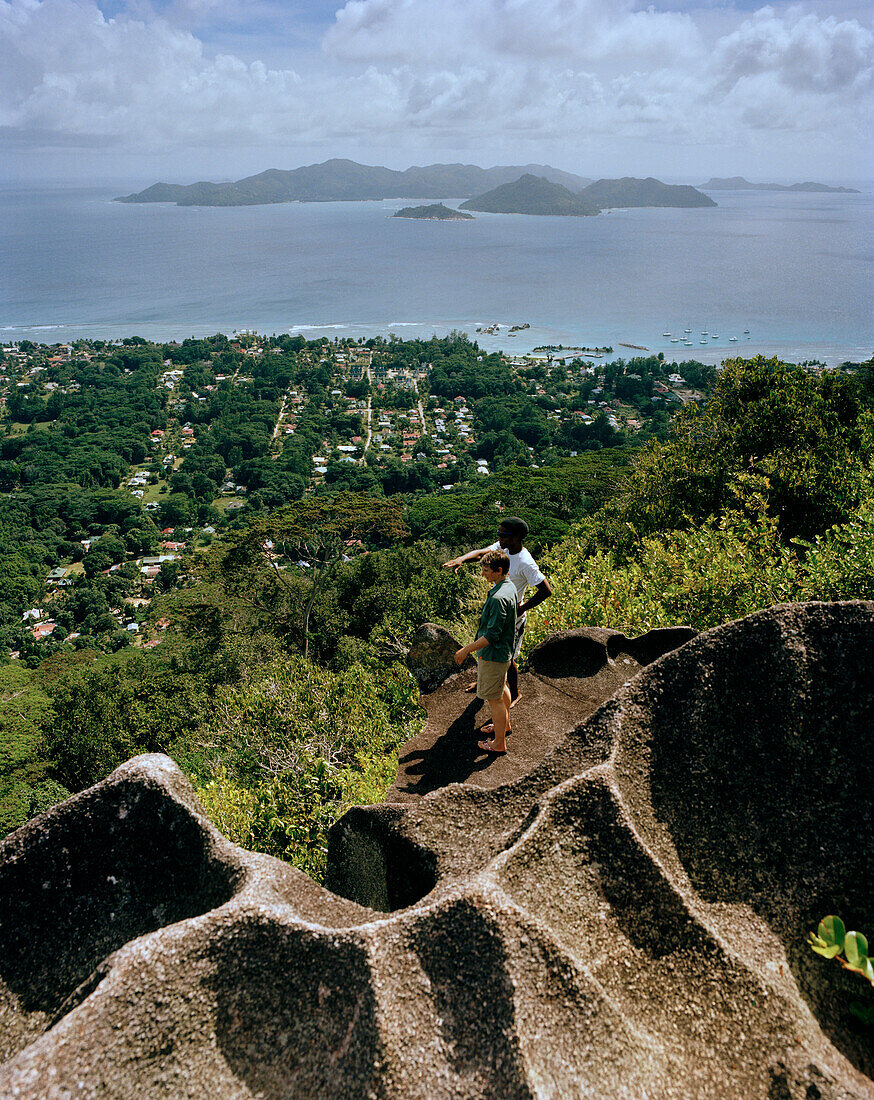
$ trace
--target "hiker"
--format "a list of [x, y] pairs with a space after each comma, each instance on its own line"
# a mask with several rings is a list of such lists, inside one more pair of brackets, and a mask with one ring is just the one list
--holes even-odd
[[[510, 517], [500, 522], [497, 531], [498, 541], [490, 546], [472, 551], [444, 563], [444, 567], [451, 568], [456, 572], [464, 563], [482, 560], [486, 553], [501, 549], [509, 556], [510, 566], [508, 577], [516, 588], [518, 603], [515, 638], [511, 663], [507, 676], [512, 708], [519, 700], [518, 670], [516, 666], [526, 622], [527, 611], [539, 605], [552, 594], [551, 586], [540, 570], [532, 555], [522, 544], [529, 531], [528, 523], [518, 517]], [[528, 587], [536, 589], [529, 599], [525, 598]], [[477, 689], [475, 684], [465, 690], [472, 692]]]
[[505, 755], [509, 722], [510, 692], [507, 683], [507, 672], [510, 666], [515, 636], [517, 612], [517, 590], [508, 577], [510, 557], [500, 549], [486, 551], [480, 561], [481, 574], [492, 586], [488, 593], [483, 607], [475, 640], [456, 651], [454, 660], [461, 666], [473, 652], [478, 654], [476, 691], [478, 697], [488, 702], [491, 713], [493, 738], [478, 741], [479, 750], [490, 755]]

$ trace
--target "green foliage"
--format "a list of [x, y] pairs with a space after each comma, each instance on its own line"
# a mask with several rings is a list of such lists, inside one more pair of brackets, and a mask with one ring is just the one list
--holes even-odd
[[70, 790], [79, 790], [98, 781], [131, 756], [146, 752], [167, 752], [211, 706], [209, 684], [172, 666], [170, 662], [140, 651], [129, 652], [107, 662], [72, 672], [45, 687], [52, 707], [43, 718], [41, 752], [52, 762], [52, 775]]
[[423, 542], [410, 547], [388, 549], [360, 556], [341, 567], [337, 572], [335, 583], [336, 600], [329, 615], [327, 607], [316, 605], [316, 619], [322, 659], [331, 662], [332, 650], [341, 648], [343, 636], [351, 636], [370, 643], [370, 650], [383, 655], [400, 653], [417, 627], [424, 622], [436, 622], [453, 630], [466, 615], [473, 592], [474, 578], [470, 573], [456, 573], [443, 568], [435, 544]]
[[829, 915], [820, 922], [816, 933], [810, 932], [808, 940], [810, 946], [818, 954], [830, 959], [836, 957], [843, 951], [846, 932], [845, 926], [840, 917]]
[[402, 519], [399, 505], [383, 498], [345, 492], [332, 496], [312, 496], [257, 520], [237, 536], [219, 560], [217, 573], [220, 584], [232, 597], [248, 606], [271, 630], [289, 638], [301, 638], [304, 655], [308, 655], [312, 610], [342, 562], [366, 551], [404, 539], [409, 532]]
[[[19, 682], [39, 687], [21, 733], [31, 739], [19, 746], [20, 760], [12, 759], [12, 737], [7, 775], [17, 780], [12, 797], [3, 802], [5, 832], [73, 791], [97, 782], [123, 761], [138, 753], [160, 751], [173, 756], [195, 785], [209, 814], [228, 836], [247, 847], [286, 859], [317, 877], [323, 872], [327, 829], [350, 804], [380, 800], [396, 775], [396, 748], [420, 730], [423, 718], [414, 681], [404, 667], [352, 664], [334, 673], [300, 657], [282, 653], [271, 638], [224, 641], [219, 649], [204, 650], [198, 638], [167, 651], [135, 652], [94, 662], [86, 653], [55, 658], [55, 668], [32, 673], [14, 666], [9, 695], [17, 700]], [[37, 722], [43, 734], [35, 745], [33, 731]]]
[[639, 539], [621, 554], [598, 548], [590, 523], [582, 524], [539, 562], [553, 586], [553, 597], [530, 614], [525, 637], [525, 652], [553, 631], [587, 625], [601, 625], [636, 633], [656, 627], [684, 623], [701, 630], [777, 603], [794, 601], [874, 598], [874, 498], [866, 498], [846, 524], [836, 525], [811, 542], [783, 542], [777, 520], [769, 516], [765, 502], [745, 485], [735, 485], [736, 508], [704, 523]]
[[0, 838], [22, 825], [31, 817], [66, 797], [70, 792], [50, 777], [51, 764], [42, 750], [39, 732], [42, 723], [50, 719], [51, 712], [50, 685], [61, 677], [93, 662], [94, 653], [76, 652], [59, 654], [46, 660], [38, 668], [30, 669], [17, 662], [0, 667]]
[[701, 521], [732, 506], [733, 485], [739, 475], [754, 477], [784, 536], [809, 538], [846, 519], [860, 501], [860, 482], [871, 453], [872, 421], [857, 380], [848, 376], [816, 375], [760, 357], [749, 361], [727, 361], [704, 409], [688, 404], [675, 418], [671, 441], [652, 443], [642, 454], [618, 501], [606, 517], [602, 537], [605, 543], [627, 544], [630, 532], [643, 535]]
[[378, 670], [356, 665], [334, 674], [298, 657], [278, 657], [259, 669], [250, 669], [240, 683], [217, 690], [213, 714], [194, 737], [187, 739], [187, 750], [203, 759], [194, 778], [201, 801], [216, 824], [240, 845], [286, 859], [318, 879], [323, 875], [328, 827], [352, 804], [382, 800], [397, 769], [396, 748], [420, 729], [424, 716], [417, 703], [418, 693], [412, 678], [400, 665]]
[[793, 556], [780, 542], [773, 522], [754, 523], [738, 512], [693, 528], [641, 539], [634, 556], [623, 560], [610, 551], [587, 552], [586, 527], [580, 528], [539, 562], [554, 589], [551, 599], [530, 614], [525, 637], [525, 652], [554, 631], [586, 625], [606, 626], [632, 633], [683, 622], [701, 630], [768, 605], [792, 598]]
[[531, 534], [526, 543], [536, 554], [565, 535], [573, 521], [598, 510], [612, 495], [625, 475], [631, 455], [627, 448], [588, 452], [575, 458], [564, 458], [538, 469], [511, 466], [473, 486], [460, 487], [446, 495], [417, 497], [407, 503], [405, 518], [415, 536], [430, 538], [441, 545], [454, 549], [485, 545], [495, 541], [497, 527], [502, 515], [518, 515], [529, 523]]
[[[864, 934], [854, 931], [847, 932], [844, 923], [839, 916], [829, 915], [820, 922], [816, 932], [810, 932], [808, 936], [808, 944], [814, 952], [828, 959], [835, 959], [847, 971], [858, 974], [874, 987], [874, 962], [868, 953], [868, 942]], [[874, 1025], [874, 1005], [866, 1005], [860, 1002], [852, 1001], [849, 1006], [850, 1012], [865, 1023]]]

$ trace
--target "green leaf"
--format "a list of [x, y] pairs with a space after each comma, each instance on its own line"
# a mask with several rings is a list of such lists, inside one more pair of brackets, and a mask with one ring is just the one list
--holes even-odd
[[852, 931], [846, 934], [844, 941], [844, 951], [851, 969], [864, 973], [865, 964], [868, 960], [868, 946], [866, 937], [860, 933]]
[[846, 934], [845, 925], [839, 916], [829, 915], [824, 918], [819, 924], [817, 931], [818, 936], [827, 946], [837, 945], [839, 951], [843, 948]]
[[826, 945], [823, 940], [818, 940], [811, 932], [810, 937], [809, 944], [814, 952], [826, 958], [830, 959], [835, 957], [840, 953], [841, 949], [838, 945]]

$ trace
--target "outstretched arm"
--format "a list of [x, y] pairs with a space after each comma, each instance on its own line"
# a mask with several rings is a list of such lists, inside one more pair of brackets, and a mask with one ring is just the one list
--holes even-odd
[[451, 568], [456, 574], [461, 566], [469, 562], [479, 561], [491, 547], [486, 547], [470, 551], [456, 558], [447, 561], [443, 563], [443, 568]]

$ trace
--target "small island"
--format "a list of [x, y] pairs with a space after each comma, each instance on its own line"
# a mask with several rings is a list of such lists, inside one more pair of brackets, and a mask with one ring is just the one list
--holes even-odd
[[753, 183], [740, 176], [726, 178], [713, 177], [706, 183], [699, 185], [706, 190], [749, 190], [787, 192], [860, 194], [857, 189], [840, 186], [831, 186], [811, 181], [786, 185], [771, 183]]
[[461, 211], [446, 207], [442, 202], [434, 204], [411, 207], [404, 207], [393, 214], [393, 218], [407, 218], [423, 220], [458, 221], [463, 220], [474, 220], [472, 215]]

